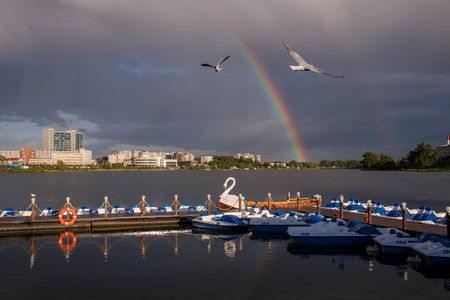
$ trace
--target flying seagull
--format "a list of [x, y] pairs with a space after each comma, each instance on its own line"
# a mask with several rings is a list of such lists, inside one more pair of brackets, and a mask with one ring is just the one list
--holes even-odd
[[228, 56], [224, 58], [215, 66], [208, 64], [200, 64], [203, 66], [210, 67], [216, 70], [215, 71], [215, 72], [219, 72], [222, 68], [220, 67], [222, 63], [230, 57], [231, 56]]
[[283, 43], [295, 61], [296, 61], [300, 64], [298, 66], [294, 66], [290, 65], [291, 69], [295, 71], [313, 71], [322, 74], [328, 75], [337, 78], [344, 78], [344, 76], [336, 76], [329, 73], [325, 71], [315, 67], [308, 63], [297, 53], [288, 47], [286, 43], [284, 41]]

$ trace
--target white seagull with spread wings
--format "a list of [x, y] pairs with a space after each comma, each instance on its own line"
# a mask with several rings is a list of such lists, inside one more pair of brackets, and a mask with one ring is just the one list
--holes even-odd
[[298, 66], [294, 66], [290, 65], [291, 69], [295, 71], [313, 71], [318, 73], [323, 74], [337, 78], [344, 78], [344, 76], [336, 76], [329, 73], [325, 71], [315, 67], [312, 65], [308, 63], [297, 53], [288, 47], [286, 43], [284, 41], [283, 43], [289, 52], [290, 54], [299, 64]]
[[203, 66], [210, 67], [216, 70], [215, 71], [215, 72], [219, 72], [222, 68], [220, 67], [222, 63], [230, 57], [231, 56], [228, 56], [224, 58], [215, 66], [208, 64], [200, 64]]

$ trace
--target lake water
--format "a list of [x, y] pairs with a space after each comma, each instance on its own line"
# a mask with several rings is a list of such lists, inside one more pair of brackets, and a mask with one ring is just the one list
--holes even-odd
[[[73, 299], [139, 299], [144, 297], [155, 299], [202, 299], [208, 297], [219, 299], [280, 299], [299, 297], [306, 299], [418, 299], [428, 298], [444, 299], [450, 296], [450, 271], [446, 269], [434, 269], [408, 265], [405, 259], [394, 259], [387, 257], [373, 257], [364, 252], [344, 252], [339, 250], [297, 249], [288, 248], [288, 239], [258, 238], [250, 234], [234, 235], [222, 235], [192, 232], [190, 228], [173, 228], [161, 231], [136, 231], [102, 234], [76, 234], [76, 243], [69, 248], [63, 244], [72, 242], [61, 237], [63, 245], [58, 243], [59, 234], [21, 238], [0, 238], [0, 299], [62, 298]], [[145, 194], [147, 202], [157, 206], [172, 203], [174, 195], [178, 195], [180, 202], [192, 205], [205, 202], [209, 193], [214, 202], [223, 190], [222, 185], [230, 175], [238, 181], [232, 194], [242, 193], [246, 199], [261, 201], [266, 199], [270, 191], [274, 200], [284, 200], [288, 191], [293, 196], [298, 191], [304, 196], [321, 194], [324, 204], [340, 194], [363, 201], [375, 198], [387, 205], [405, 201], [411, 209], [423, 205], [432, 206], [438, 213], [450, 205], [449, 193], [450, 173], [377, 172], [349, 170], [273, 171], [198, 171], [90, 172], [46, 174], [0, 174], [0, 208], [24, 209], [30, 204], [30, 193], [36, 193], [36, 204], [41, 208], [47, 206], [64, 207], [66, 197], [70, 197], [74, 206], [86, 205], [93, 207], [101, 205], [104, 196], [108, 196], [110, 203], [125, 206], [138, 203]]]

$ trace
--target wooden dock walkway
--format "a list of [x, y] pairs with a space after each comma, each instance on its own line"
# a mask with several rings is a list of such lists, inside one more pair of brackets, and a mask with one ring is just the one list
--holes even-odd
[[90, 216], [78, 216], [75, 223], [67, 226], [60, 223], [57, 217], [37, 217], [33, 220], [29, 217], [8, 217], [0, 219], [0, 237], [38, 233], [37, 234], [67, 231], [82, 232], [101, 232], [117, 230], [122, 230], [128, 228], [157, 228], [162, 226], [181, 225], [190, 225], [192, 219], [200, 215], [200, 212], [191, 212], [181, 213], [176, 214], [172, 213], [148, 213], [145, 215], [109, 214], [106, 218], [104, 215]]

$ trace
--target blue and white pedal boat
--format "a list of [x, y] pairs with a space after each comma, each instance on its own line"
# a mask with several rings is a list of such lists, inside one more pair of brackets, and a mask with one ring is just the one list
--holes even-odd
[[192, 223], [193, 227], [206, 229], [213, 230], [220, 230], [235, 231], [246, 230], [248, 225], [248, 221], [243, 220], [236, 216], [232, 215], [225, 215], [221, 212], [217, 212], [213, 215], [209, 215], [205, 212], [198, 217], [192, 219]]
[[276, 216], [279, 211], [282, 211], [281, 215], [287, 213], [283, 210], [279, 210], [272, 214], [268, 211], [266, 207], [261, 208], [260, 210], [258, 207], [254, 207], [249, 210], [244, 211], [240, 212], [225, 212], [225, 215], [233, 215], [243, 220], [249, 221], [254, 218], [269, 217], [271, 217]]
[[428, 222], [432, 223], [440, 218], [433, 209], [433, 208], [425, 206], [420, 206], [419, 210], [414, 214], [411, 217], [411, 221], [424, 223]]
[[17, 216], [18, 214], [18, 212], [11, 208], [5, 208], [0, 215], [0, 217], [8, 217]]
[[53, 208], [51, 207], [45, 207], [42, 211], [40, 215], [41, 216], [51, 216], [53, 211]]
[[411, 247], [414, 254], [414, 259], [418, 259], [426, 263], [429, 267], [442, 266], [450, 266], [450, 240], [444, 236], [434, 236], [428, 241], [423, 243], [419, 243]]
[[340, 207], [340, 203], [339, 199], [335, 198], [333, 198], [329, 203], [325, 205], [325, 208], [332, 209], [339, 209]]
[[[379, 216], [387, 218], [401, 218], [402, 216], [402, 207], [400, 203], [396, 203], [392, 206], [385, 207], [386, 211], [386, 213], [384, 214], [380, 214]], [[408, 207], [404, 207], [406, 208], [406, 213], [408, 217], [409, 220], [411, 216], [411, 212]]]
[[374, 238], [375, 250], [378, 250], [387, 255], [412, 255], [413, 253], [412, 247], [420, 243], [423, 243], [433, 239], [435, 237], [445, 238], [445, 236], [439, 234], [431, 233], [423, 233], [418, 237], [412, 237], [405, 233], [399, 230], [391, 228], [388, 233]]
[[[81, 206], [80, 206], [77, 212], [77, 215], [89, 215], [90, 213], [90, 208], [89, 210], [88, 206], [83, 205]], [[50, 210], [52, 209], [50, 206]], [[44, 210], [45, 212], [45, 209]]]
[[114, 205], [111, 211], [112, 214], [120, 214], [125, 213], [125, 208], [124, 208], [119, 205]]
[[157, 212], [172, 212], [174, 211], [171, 206], [172, 205], [166, 204], [165, 203], [162, 207], [158, 207]]
[[25, 217], [31, 216], [32, 212], [32, 211], [31, 207], [29, 207], [27, 208], [22, 211], [20, 211], [18, 212], [20, 216]]
[[322, 222], [327, 219], [319, 214], [314, 213], [310, 213], [307, 215], [299, 215], [294, 212], [290, 212], [280, 216], [269, 217], [265, 216], [257, 218], [251, 218], [249, 224], [251, 231], [257, 233], [281, 233], [286, 234], [289, 227], [304, 226], [309, 226], [315, 223]]
[[334, 219], [331, 221], [318, 223], [313, 226], [305, 226], [289, 227], [287, 232], [293, 241], [295, 245], [310, 246], [367, 246], [373, 243], [373, 238], [382, 235], [383, 232], [372, 226], [365, 224], [360, 224], [350, 228], [348, 227], [346, 222], [340, 219]]

